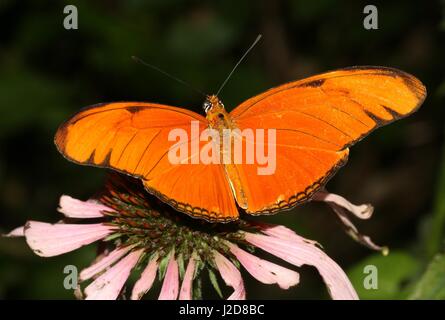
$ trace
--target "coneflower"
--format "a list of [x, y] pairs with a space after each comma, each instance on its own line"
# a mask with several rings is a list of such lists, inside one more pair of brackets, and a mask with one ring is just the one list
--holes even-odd
[[[277, 284], [282, 290], [299, 284], [299, 274], [295, 271], [255, 256], [257, 250], [264, 251], [296, 267], [307, 265], [314, 266], [323, 278], [332, 299], [358, 299], [357, 294], [341, 267], [334, 261], [313, 241], [305, 239], [286, 227], [243, 220], [226, 224], [213, 224], [191, 218], [176, 211], [147, 194], [137, 181], [126, 177], [113, 175], [106, 185], [105, 191], [94, 199], [82, 201], [63, 195], [58, 210], [66, 219], [54, 224], [29, 220], [25, 225], [12, 231], [8, 236], [24, 236], [28, 244], [37, 255], [44, 257], [58, 256], [94, 242], [103, 242], [105, 249], [90, 266], [80, 271], [81, 295], [87, 299], [117, 299], [125, 292], [131, 292], [128, 298], [140, 300], [158, 278], [162, 283], [158, 299], [201, 299], [201, 276], [206, 272], [217, 292], [221, 295], [217, 274], [219, 274], [225, 284], [233, 288], [233, 292], [227, 299], [246, 299], [246, 292], [240, 270], [244, 269], [257, 280], [266, 284]], [[341, 197], [321, 191], [313, 200], [326, 201], [342, 216], [341, 208], [345, 208], [363, 218], [370, 215], [371, 206], [354, 206]], [[131, 290], [123, 290], [132, 271], [140, 275]], [[355, 236], [371, 247], [381, 249], [366, 238]]]

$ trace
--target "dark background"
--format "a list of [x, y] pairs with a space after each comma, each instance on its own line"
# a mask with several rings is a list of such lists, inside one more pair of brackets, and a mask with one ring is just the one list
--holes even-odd
[[[376, 207], [374, 217], [369, 221], [357, 223], [363, 233], [370, 235], [376, 242], [390, 246], [391, 254], [385, 258], [361, 246], [348, 237], [327, 207], [317, 203], [307, 204], [289, 212], [263, 219], [290, 226], [300, 234], [320, 242], [328, 254], [347, 270], [361, 298], [408, 298], [430, 278], [424, 273], [432, 257], [443, 249], [443, 230], [445, 223], [444, 99], [445, 93], [445, 1], [391, 1], [367, 3], [358, 1], [187, 1], [183, 0], [75, 1], [27, 1], [1, 0], [0, 9], [0, 232], [6, 232], [30, 219], [54, 222], [62, 217], [56, 211], [59, 196], [65, 193], [84, 200], [102, 187], [105, 175], [104, 170], [79, 166], [68, 162], [55, 150], [53, 136], [59, 124], [82, 107], [100, 102], [141, 100], [179, 106], [201, 112], [202, 97], [187, 88], [131, 60], [130, 56], [135, 55], [181, 78], [208, 93], [213, 93], [245, 50], [260, 32], [264, 38], [240, 66], [220, 96], [229, 110], [246, 99], [271, 87], [328, 70], [355, 65], [379, 65], [399, 68], [417, 76], [427, 87], [428, 97], [418, 112], [409, 118], [380, 129], [352, 148], [349, 163], [328, 183], [328, 189], [345, 196], [355, 203], [370, 202]], [[0, 239], [0, 298], [73, 298], [72, 292], [63, 289], [63, 267], [69, 263], [85, 268], [94, 257], [94, 245], [63, 256], [45, 259], [35, 256], [22, 239]], [[316, 272], [308, 267], [303, 267], [300, 285], [288, 291], [259, 284], [246, 274], [248, 298], [294, 299], [299, 298], [327, 298], [326, 290]], [[363, 290], [363, 267], [367, 263], [379, 267], [379, 290]], [[63, 7], [75, 3], [79, 14], [79, 30], [63, 29]], [[379, 11], [379, 30], [365, 30], [363, 9], [366, 4], [375, 4]], [[442, 271], [428, 288], [445, 279]]]

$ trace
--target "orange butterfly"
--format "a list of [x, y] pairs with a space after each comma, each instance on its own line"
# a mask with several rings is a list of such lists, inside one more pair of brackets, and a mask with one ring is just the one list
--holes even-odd
[[[81, 111], [59, 127], [55, 137], [55, 142], [59, 150], [66, 158], [79, 164], [110, 168], [140, 179], [147, 191], [180, 211], [192, 216], [215, 222], [226, 222], [238, 219], [239, 214], [236, 204], [250, 214], [269, 214], [292, 208], [298, 204], [310, 200], [312, 195], [323, 186], [347, 160], [349, 147], [375, 129], [412, 113], [421, 105], [426, 96], [426, 89], [418, 79], [402, 71], [383, 67], [352, 67], [322, 74], [274, 88], [246, 101], [228, 113], [216, 95], [208, 96], [204, 104], [205, 116], [181, 108], [145, 102], [123, 102], [94, 105]], [[260, 174], [258, 169], [264, 165], [255, 159], [253, 163], [240, 162], [207, 163], [184, 161], [177, 163], [169, 162], [169, 150], [178, 143], [168, 138], [172, 129], [180, 129], [193, 137], [193, 129], [200, 134], [208, 128], [214, 128], [223, 140], [224, 129], [266, 129], [275, 129], [275, 141], [258, 142], [243, 137], [242, 148], [245, 152], [250, 145], [267, 148], [273, 145], [276, 154], [274, 174]], [[206, 144], [193, 138], [187, 141], [201, 152]], [[190, 152], [187, 161], [195, 155]]]

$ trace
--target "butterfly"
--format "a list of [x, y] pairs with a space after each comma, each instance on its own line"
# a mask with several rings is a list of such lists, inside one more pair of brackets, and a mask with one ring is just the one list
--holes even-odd
[[[425, 86], [415, 77], [400, 70], [385, 67], [359, 66], [332, 71], [276, 87], [243, 102], [229, 113], [216, 95], [207, 96], [203, 106], [205, 116], [182, 108], [146, 102], [121, 102], [98, 104], [85, 108], [66, 121], [59, 127], [55, 136], [55, 143], [58, 149], [67, 159], [79, 164], [108, 168], [138, 178], [148, 192], [183, 213], [212, 222], [227, 222], [239, 219], [239, 208], [252, 215], [271, 214], [292, 208], [311, 199], [347, 161], [350, 147], [375, 129], [411, 114], [419, 108], [426, 96]], [[193, 130], [200, 132], [212, 127], [223, 136], [223, 129], [251, 129], [255, 131], [273, 129], [275, 133], [274, 141], [267, 139], [262, 142], [242, 138], [241, 148], [245, 151], [251, 145], [267, 149], [272, 146], [275, 151], [275, 167], [272, 174], [260, 174], [258, 169], [263, 165], [255, 159], [252, 163], [241, 162], [197, 163], [169, 161], [169, 151], [178, 142], [169, 140], [169, 132], [177, 128], [193, 137]], [[201, 152], [207, 144], [192, 138], [185, 142], [192, 144]], [[190, 152], [187, 161], [195, 155]]]

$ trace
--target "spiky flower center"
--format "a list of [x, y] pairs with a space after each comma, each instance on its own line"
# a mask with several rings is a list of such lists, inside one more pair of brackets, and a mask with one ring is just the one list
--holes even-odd
[[108, 223], [116, 227], [116, 232], [108, 237], [107, 241], [114, 241], [118, 245], [131, 245], [137, 248], [143, 248], [146, 253], [156, 253], [161, 258], [166, 256], [174, 249], [175, 254], [186, 260], [194, 254], [202, 261], [211, 263], [213, 259], [213, 251], [216, 250], [231, 257], [229, 249], [226, 245], [226, 241], [246, 244], [243, 239], [243, 231], [252, 231], [257, 228], [246, 221], [241, 220], [237, 222], [226, 224], [216, 224], [194, 219], [176, 211], [145, 193], [135, 181], [124, 181], [115, 177], [107, 185], [107, 191], [98, 199], [103, 203], [115, 211], [105, 213], [109, 219]]

